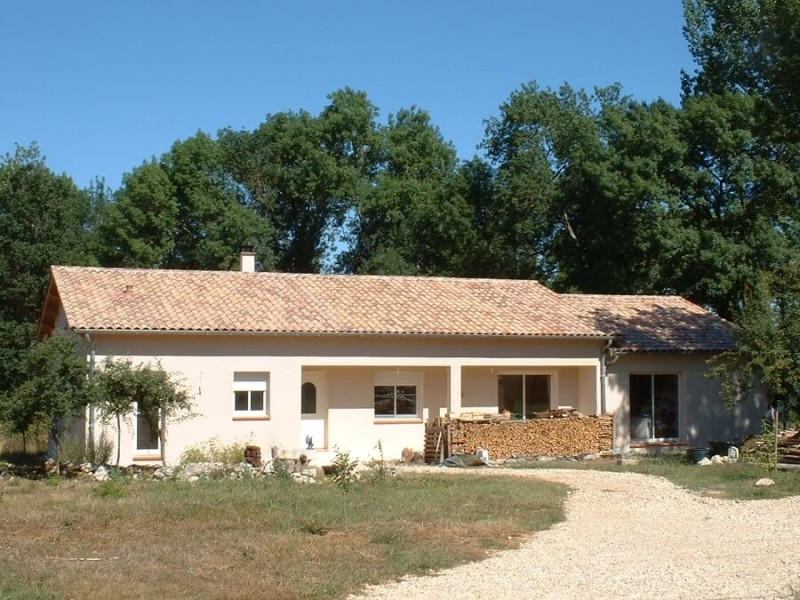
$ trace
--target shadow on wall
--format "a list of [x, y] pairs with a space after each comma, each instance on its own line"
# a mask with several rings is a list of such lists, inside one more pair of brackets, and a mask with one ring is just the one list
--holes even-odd
[[[618, 347], [623, 350], [642, 352], [653, 371], [680, 370], [685, 378], [681, 437], [691, 445], [706, 445], [708, 441], [733, 441], [761, 431], [761, 417], [766, 409], [766, 401], [762, 389], [755, 389], [744, 401], [728, 407], [721, 396], [719, 380], [708, 376], [711, 366], [707, 363], [711, 356], [731, 348], [735, 343], [733, 328], [731, 324], [687, 302], [673, 298], [644, 297], [641, 301], [647, 306], [634, 307], [621, 300], [619, 305], [607, 309], [591, 308], [582, 317], [592, 326], [618, 336]], [[628, 369], [624, 369], [613, 388], [626, 399], [616, 410], [615, 444], [623, 444], [630, 418]], [[663, 366], [659, 367], [659, 355], [663, 356]]]

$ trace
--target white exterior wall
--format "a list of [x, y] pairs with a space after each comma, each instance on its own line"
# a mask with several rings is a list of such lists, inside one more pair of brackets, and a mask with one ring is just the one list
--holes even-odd
[[731, 408], [726, 408], [721, 398], [719, 381], [705, 377], [709, 367], [707, 363], [709, 355], [622, 355], [617, 362], [609, 365], [607, 405], [608, 412], [614, 415], [615, 436], [614, 445], [618, 448], [626, 448], [630, 443], [629, 384], [631, 374], [677, 374], [679, 389], [679, 423], [680, 441], [693, 445], [705, 446], [709, 440], [718, 441], [731, 441], [737, 438], [741, 439], [758, 430], [761, 416], [767, 408], [762, 394], [755, 394], [746, 401]]
[[[166, 461], [176, 463], [185, 447], [218, 438], [222, 443], [251, 442], [260, 446], [266, 455], [273, 445], [291, 456], [303, 451], [300, 399], [304, 373], [324, 373], [328, 408], [325, 445], [329, 450], [336, 446], [362, 458], [374, 454], [375, 446], [380, 439], [386, 458], [398, 458], [404, 447], [421, 450], [424, 443], [424, 422], [430, 417], [449, 412], [474, 409], [479, 402], [487, 412], [497, 411], [496, 372], [556, 372], [559, 403], [563, 404], [589, 406], [591, 389], [581, 382], [597, 378], [601, 344], [596, 340], [581, 341], [496, 339], [431, 339], [407, 338], [237, 335], [95, 333], [96, 363], [99, 369], [106, 357], [128, 358], [135, 362], [159, 362], [164, 369], [175, 374], [186, 384], [195, 407], [193, 418], [167, 424]], [[419, 414], [413, 419], [376, 419], [374, 413], [375, 372], [393, 371], [420, 373]], [[236, 419], [233, 410], [233, 378], [235, 372], [269, 372], [269, 419]], [[133, 419], [122, 428], [121, 461], [125, 464], [147, 458], [135, 452]], [[105, 426], [106, 432], [117, 443], [114, 423]]]

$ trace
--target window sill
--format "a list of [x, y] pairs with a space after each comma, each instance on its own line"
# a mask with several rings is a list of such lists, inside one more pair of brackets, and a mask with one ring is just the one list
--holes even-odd
[[263, 415], [257, 416], [258, 415], [247, 416], [241, 415], [243, 416], [233, 416], [232, 419], [234, 421], [267, 421], [272, 420], [270, 416]]
[[160, 454], [148, 454], [146, 455], [134, 455], [132, 460], [135, 462], [142, 462], [149, 461], [160, 462], [161, 458]]
[[403, 418], [387, 417], [385, 418], [374, 418], [374, 424], [419, 424], [423, 423], [423, 418]]

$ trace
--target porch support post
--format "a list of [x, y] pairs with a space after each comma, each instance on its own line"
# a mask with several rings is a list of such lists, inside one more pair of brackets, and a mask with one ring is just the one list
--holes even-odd
[[451, 414], [457, 414], [461, 412], [462, 388], [462, 364], [450, 364], [448, 372], [448, 390], [449, 394], [448, 403], [448, 412]]
[[270, 375], [270, 405], [271, 427], [269, 443], [278, 446], [281, 451], [294, 455], [303, 449], [300, 443], [301, 421], [301, 404], [302, 364], [298, 361], [288, 361], [279, 369], [275, 369]]

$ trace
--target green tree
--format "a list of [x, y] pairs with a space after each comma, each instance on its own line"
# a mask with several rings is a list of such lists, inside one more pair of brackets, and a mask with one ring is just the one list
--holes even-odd
[[247, 204], [245, 197], [225, 167], [224, 151], [221, 145], [203, 132], [198, 132], [194, 137], [174, 143], [170, 151], [161, 156], [160, 164], [175, 191], [177, 217], [172, 237], [175, 246], [164, 257], [164, 266], [169, 268], [222, 270], [236, 267], [240, 250], [243, 245], [255, 247], [257, 262], [269, 270], [275, 265], [272, 254], [274, 233], [269, 222], [257, 214], [253, 206]]
[[68, 332], [56, 332], [50, 337], [32, 344], [22, 357], [18, 365], [20, 374], [18, 386], [2, 395], [2, 411], [12, 431], [23, 433], [37, 423], [47, 423], [58, 463], [65, 428], [69, 422], [88, 403], [88, 365], [82, 340], [76, 335]]
[[735, 350], [720, 357], [715, 368], [715, 373], [723, 378], [725, 399], [731, 402], [737, 402], [748, 393], [755, 382], [763, 384], [769, 401], [772, 406], [780, 404], [796, 416], [800, 413], [800, 270], [796, 263], [784, 267], [773, 273], [764, 273], [748, 288], [742, 307], [737, 312], [737, 346]]
[[40, 315], [49, 279], [49, 269], [52, 264], [91, 265], [95, 262], [91, 249], [90, 203], [88, 195], [77, 188], [67, 175], [55, 175], [47, 166], [36, 145], [27, 147], [18, 147], [13, 155], [6, 154], [0, 161], [0, 273], [0, 392], [7, 390], [19, 383], [20, 370], [17, 365], [23, 353], [34, 339], [36, 326]]
[[389, 117], [389, 125], [383, 129], [385, 160], [370, 189], [361, 195], [351, 222], [349, 235], [350, 247], [340, 258], [340, 268], [346, 271], [364, 273], [456, 275], [465, 271], [465, 258], [475, 238], [471, 208], [460, 193], [455, 150], [441, 135], [426, 111], [411, 107]]
[[755, 95], [763, 102], [762, 111], [768, 114], [774, 135], [800, 142], [800, 79], [798, 75], [800, 56], [800, 0], [683, 0], [686, 22], [684, 32], [697, 67], [693, 74], [683, 74], [683, 87], [685, 96], [711, 95], [729, 92]]
[[376, 142], [374, 117], [377, 111], [363, 93], [345, 89], [330, 95], [330, 103], [318, 117], [305, 111], [273, 113], [254, 132], [225, 130], [219, 135], [226, 152], [226, 164], [235, 181], [246, 191], [248, 203], [271, 224], [275, 232], [273, 252], [278, 270], [295, 272], [319, 272], [327, 253], [332, 250], [336, 236], [354, 202], [354, 196], [367, 187], [367, 178], [380, 149], [374, 147]]
[[91, 400], [99, 410], [100, 418], [104, 422], [114, 419], [117, 433], [116, 448], [116, 467], [120, 464], [122, 422], [132, 414], [136, 406], [138, 385], [136, 371], [129, 360], [116, 360], [106, 359], [102, 369], [95, 372], [92, 377], [91, 386]]
[[188, 391], [182, 383], [159, 365], [134, 365], [129, 363], [123, 364], [120, 368], [129, 372], [124, 376], [131, 387], [130, 393], [139, 405], [139, 409], [146, 419], [151, 429], [159, 438], [162, 464], [166, 464], [165, 459], [167, 436], [167, 428], [169, 423], [179, 421], [192, 416], [192, 403]]
[[153, 159], [143, 164], [124, 176], [122, 188], [116, 192], [114, 201], [106, 205], [99, 231], [102, 248], [101, 260], [104, 265], [110, 266], [151, 268], [164, 266], [175, 247], [175, 234], [178, 224], [179, 211], [175, 187], [163, 167]]

